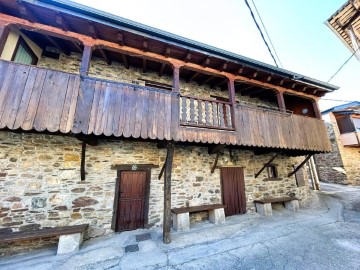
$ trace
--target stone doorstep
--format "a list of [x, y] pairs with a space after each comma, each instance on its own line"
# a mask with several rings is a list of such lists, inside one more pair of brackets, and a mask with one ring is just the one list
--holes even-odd
[[125, 253], [134, 252], [135, 252], [139, 251], [139, 247], [138, 244], [135, 244], [131, 245], [125, 246]]
[[151, 239], [151, 234], [149, 233], [143, 233], [145, 234], [141, 234], [134, 236], [136, 237], [136, 241], [139, 242], [149, 240]]

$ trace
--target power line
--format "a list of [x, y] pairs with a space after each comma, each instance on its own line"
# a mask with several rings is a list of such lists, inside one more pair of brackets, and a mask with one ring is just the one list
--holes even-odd
[[283, 66], [281, 61], [278, 55], [274, 45], [272, 42], [272, 41], [269, 35], [264, 23], [256, 6], [254, 0], [252, 0], [252, 3], [255, 8], [255, 10], [260, 20], [262, 26], [265, 31], [267, 37], [274, 51], [276, 57], [279, 62], [281, 68]]
[[341, 70], [350, 60], [356, 53], [360, 48], [360, 47], [356, 50], [355, 50], [353, 54], [343, 63], [340, 67], [330, 78], [327, 82], [328, 84]]
[[266, 40], [258, 23], [257, 22], [253, 12], [247, 0], [244, 0], [249, 10], [253, 20], [260, 33], [263, 40], [273, 60], [276, 66], [279, 67], [279, 66], [269, 46]]

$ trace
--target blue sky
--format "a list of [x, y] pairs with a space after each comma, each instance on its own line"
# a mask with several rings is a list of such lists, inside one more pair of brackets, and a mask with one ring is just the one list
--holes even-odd
[[[217, 47], [271, 64], [274, 64], [266, 48], [243, 0], [225, 0], [221, 1], [211, 0], [116, 0], [75, 0], [77, 2], [132, 20]], [[332, 14], [344, 4], [346, 0], [254, 0], [256, 5], [283, 65], [283, 68], [324, 81], [328, 81], [338, 68], [347, 60], [351, 53], [347, 48], [324, 23]], [[333, 93], [326, 95], [326, 99], [355, 100], [360, 100], [360, 62], [354, 56], [349, 62], [330, 83], [342, 87]], [[325, 109], [342, 103], [322, 100], [320, 104], [321, 109]], [[248, 0], [251, 5], [252, 0]]]

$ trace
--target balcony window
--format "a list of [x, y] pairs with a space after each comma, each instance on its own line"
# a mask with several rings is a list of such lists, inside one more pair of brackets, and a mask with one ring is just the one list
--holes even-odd
[[13, 55], [12, 60], [13, 61], [17, 63], [23, 64], [36, 65], [38, 61], [38, 58], [30, 47], [21, 36], [20, 36]]

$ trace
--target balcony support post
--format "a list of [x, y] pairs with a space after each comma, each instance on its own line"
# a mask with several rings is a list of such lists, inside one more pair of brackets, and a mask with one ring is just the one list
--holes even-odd
[[6, 25], [2, 25], [1, 27], [0, 25], [0, 57], [2, 53], [6, 42], [7, 40], [8, 35], [10, 31], [8, 27]]
[[174, 63], [172, 63], [173, 69], [173, 91], [179, 93], [180, 93], [180, 71], [181, 65]]
[[278, 91], [276, 95], [279, 109], [285, 112], [286, 111], [286, 107], [284, 99], [283, 93], [282, 91]]
[[92, 56], [93, 46], [84, 44], [84, 48], [83, 52], [82, 57], [80, 68], [80, 76], [87, 76], [88, 74], [89, 69], [90, 65], [91, 58]]
[[315, 100], [313, 100], [312, 103], [313, 103], [313, 107], [315, 115], [316, 118], [321, 119], [322, 117], [321, 118], [321, 114], [318, 104], [319, 103]]
[[235, 124], [235, 107], [236, 103], [235, 94], [235, 87], [234, 78], [232, 77], [227, 77], [228, 79], [228, 88], [229, 102], [231, 103], [230, 108], [231, 118], [231, 122], [232, 128], [236, 129]]

